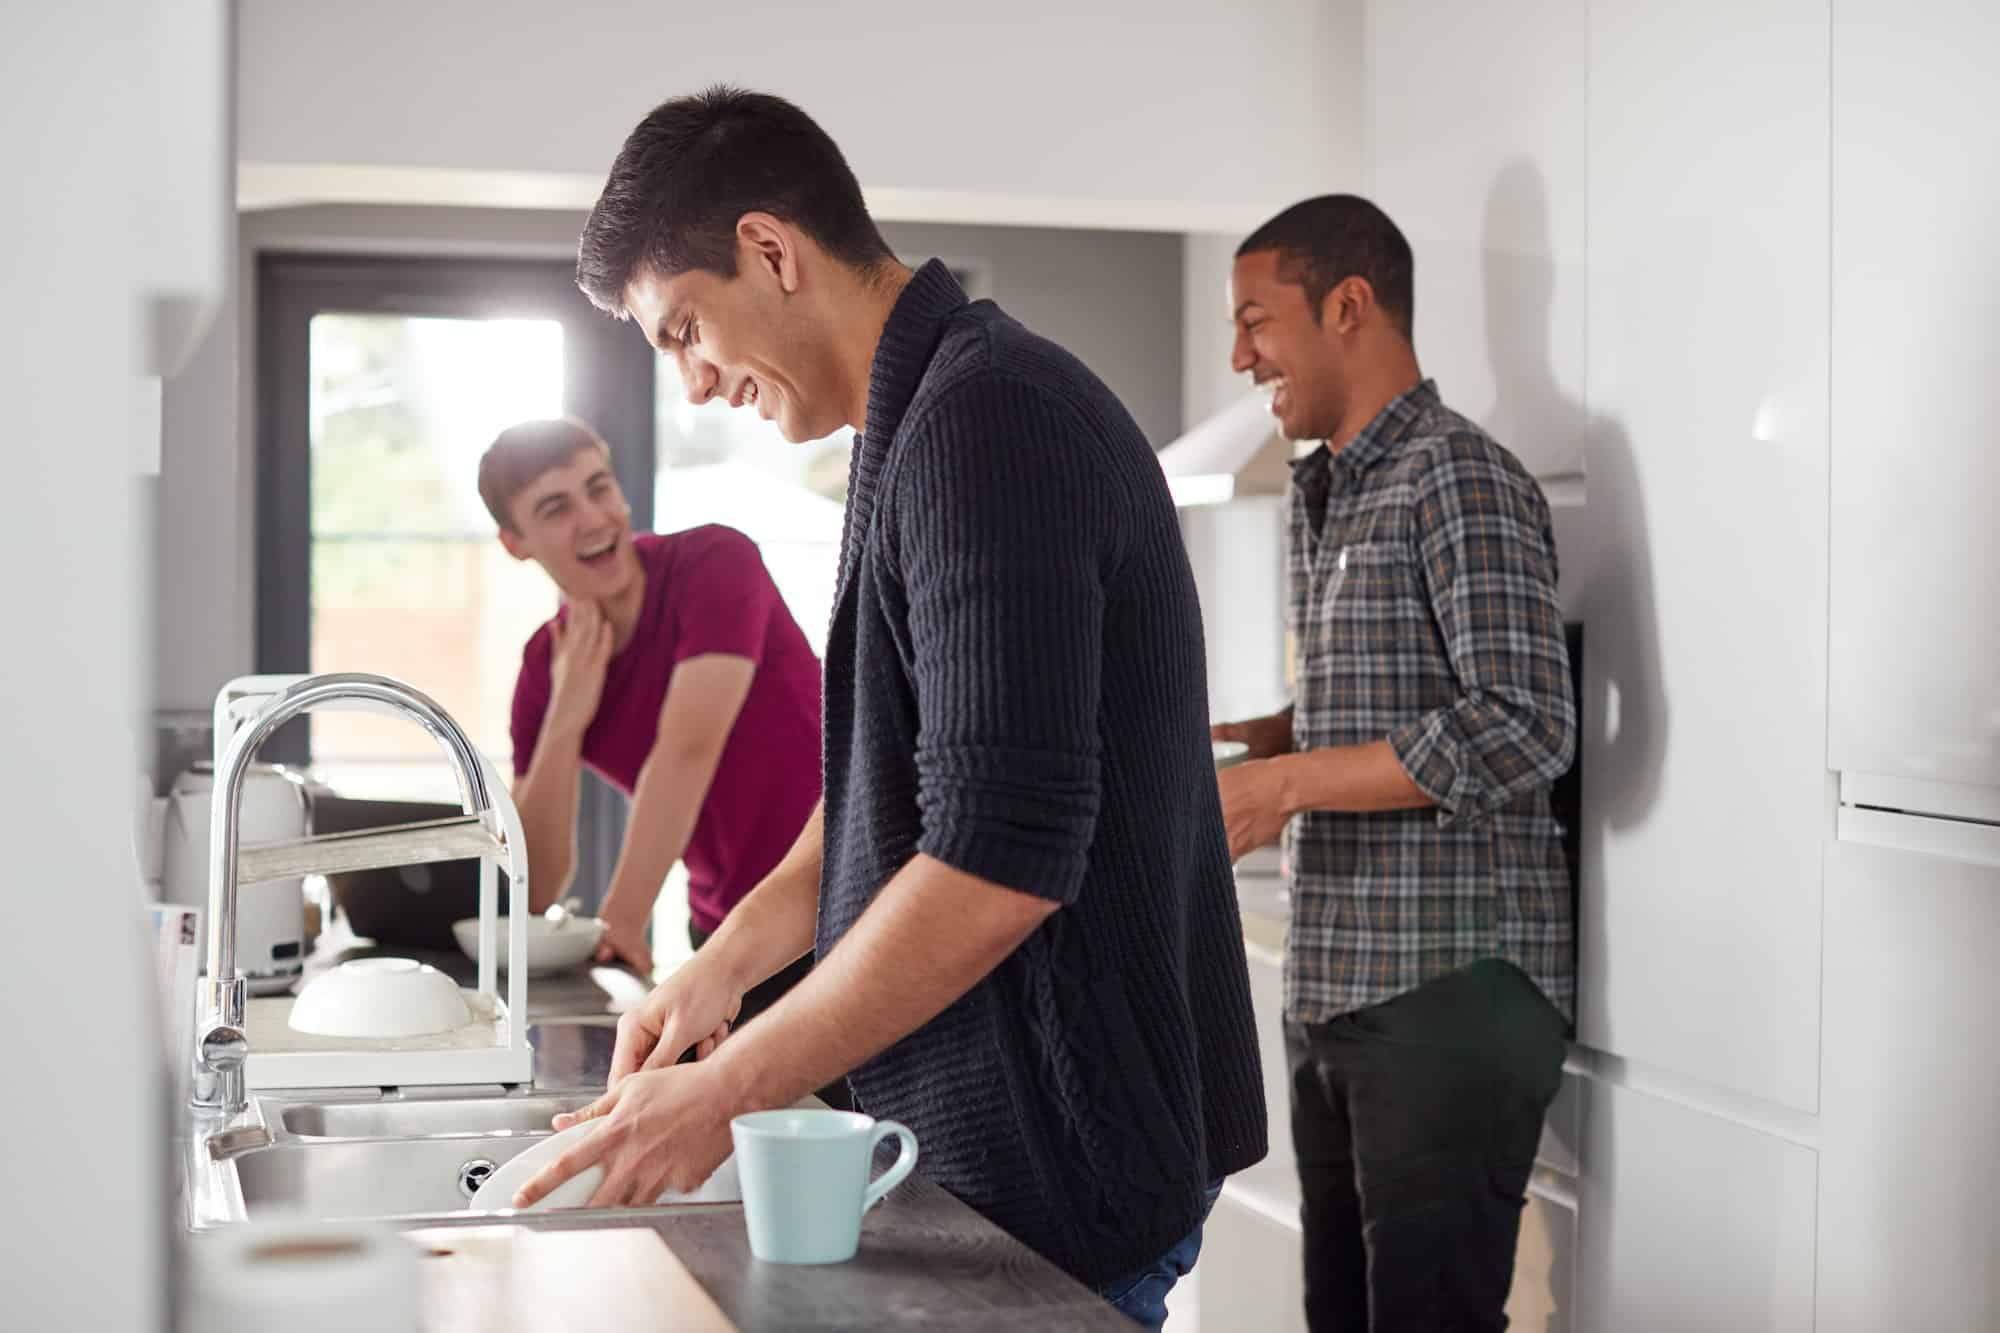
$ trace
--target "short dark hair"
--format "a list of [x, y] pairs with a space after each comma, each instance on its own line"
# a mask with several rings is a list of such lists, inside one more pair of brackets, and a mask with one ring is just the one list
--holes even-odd
[[743, 214], [761, 210], [800, 228], [828, 253], [853, 267], [869, 271], [894, 256], [868, 213], [857, 180], [834, 141], [798, 106], [775, 96], [719, 85], [697, 94], [672, 99], [655, 108], [626, 138], [585, 226], [578, 247], [577, 284], [598, 307], [623, 319], [624, 290], [644, 265], [665, 277], [696, 269], [732, 279], [736, 273], [735, 227]]
[[513, 502], [525, 488], [549, 470], [560, 467], [587, 450], [599, 451], [609, 460], [609, 445], [588, 425], [573, 417], [522, 422], [501, 432], [483, 454], [478, 468], [478, 488], [482, 499], [499, 528], [518, 532], [510, 511]]
[[1388, 216], [1372, 202], [1354, 195], [1332, 194], [1310, 198], [1289, 207], [1256, 229], [1237, 249], [1236, 257], [1273, 250], [1278, 251], [1281, 280], [1302, 286], [1315, 323], [1321, 319], [1324, 299], [1337, 284], [1354, 275], [1368, 281], [1377, 302], [1406, 339], [1411, 336], [1413, 321], [1413, 255], [1407, 239]]

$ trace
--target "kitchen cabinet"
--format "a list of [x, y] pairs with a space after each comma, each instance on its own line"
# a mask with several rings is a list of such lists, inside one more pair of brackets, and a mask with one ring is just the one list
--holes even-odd
[[[1364, 80], [1370, 168], [1368, 195], [1395, 219], [1417, 254], [1415, 332], [1425, 371], [1436, 378], [1446, 402], [1477, 420], [1539, 477], [1580, 473], [1584, 458], [1584, 332], [1586, 39], [1583, 0], [1378, 0], [1368, 5], [1362, 32], [1370, 78]], [[1383, 77], [1418, 69], [1424, 78]]]
[[2000, 867], [1842, 842], [1829, 849], [1827, 884], [1822, 1204], [1819, 1227], [1819, 1328], [1825, 1333], [1890, 1329], [1988, 1329], [2000, 1326], [2000, 1155], [1994, 1108], [2000, 1107], [2000, 974], [1994, 967], [1993, 942], [2000, 937]]
[[1815, 0], [1761, 0], [1727, 7], [1675, 6], [1652, 0], [1591, 0], [1588, 11], [1588, 554], [1582, 766], [1584, 785], [1579, 1041], [1599, 1050], [1805, 1112], [1817, 1105], [1819, 858], [1832, 813], [1825, 774], [1827, 491], [1827, 14]]
[[1584, 1105], [1584, 1174], [1579, 1184], [1575, 1314], [1568, 1327], [1578, 1330], [1643, 1330], [1647, 1333], [1710, 1333], [1714, 1330], [1802, 1331], [1813, 1329], [1816, 1155], [1812, 1150], [1730, 1120], [1614, 1084], [1590, 1083]]
[[2000, 41], [2000, 8], [1973, 0], [1911, 6], [1883, 0], [1834, 0], [1832, 55], [1832, 574], [1829, 766], [1841, 771], [2000, 788], [2000, 618], [1991, 614], [1992, 589], [2000, 579], [2000, 447], [1999, 321], [1995, 320], [2000, 222], [2000, 86], [1992, 72]]
[[1197, 1289], [1200, 1327], [1205, 1330], [1304, 1330], [1300, 1196], [1289, 1124], [1289, 1076], [1283, 1036], [1282, 969], [1285, 927], [1277, 880], [1269, 875], [1243, 877], [1245, 947], [1269, 1126], [1269, 1151], [1264, 1160], [1228, 1179], [1205, 1228]]

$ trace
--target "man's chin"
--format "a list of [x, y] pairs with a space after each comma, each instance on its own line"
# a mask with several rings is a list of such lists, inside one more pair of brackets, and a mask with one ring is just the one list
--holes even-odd
[[1332, 428], [1324, 428], [1304, 413], [1295, 409], [1275, 419], [1275, 424], [1280, 435], [1292, 443], [1315, 442], [1327, 438], [1332, 432]]

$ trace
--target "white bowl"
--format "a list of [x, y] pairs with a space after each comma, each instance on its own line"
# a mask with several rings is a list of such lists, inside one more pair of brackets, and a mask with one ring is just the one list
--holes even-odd
[[[602, 919], [587, 917], [571, 917], [558, 924], [540, 916], [530, 916], [526, 921], [528, 975], [557, 971], [579, 965], [592, 957], [605, 928]], [[453, 933], [463, 953], [477, 961], [479, 918], [466, 918], [453, 923]], [[501, 916], [497, 923], [496, 965], [502, 969], [509, 967], [509, 919]]]
[[1239, 741], [1211, 741], [1214, 765], [1219, 770], [1246, 761], [1249, 754], [1249, 747], [1247, 743]]
[[364, 1038], [412, 1037], [452, 1031], [472, 1021], [472, 1013], [455, 981], [434, 967], [404, 958], [382, 957], [351, 960], [313, 979], [301, 991], [291, 1010], [289, 1025], [297, 1031], [324, 1036]]
[[[473, 1211], [513, 1210], [513, 1195], [547, 1165], [587, 1135], [601, 1128], [601, 1119], [582, 1122], [545, 1138], [495, 1169], [468, 1202]], [[672, 1191], [662, 1194], [656, 1203], [727, 1203], [741, 1200], [741, 1189], [733, 1154], [696, 1190], [685, 1194]], [[523, 1212], [586, 1207], [603, 1179], [604, 1168], [593, 1164]]]

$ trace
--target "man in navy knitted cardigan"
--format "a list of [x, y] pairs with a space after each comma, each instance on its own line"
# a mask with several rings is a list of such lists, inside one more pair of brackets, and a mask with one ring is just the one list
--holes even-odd
[[[704, 948], [621, 1022], [610, 1091], [579, 1117], [605, 1116], [606, 1127], [522, 1192], [526, 1203], [594, 1161], [607, 1167], [597, 1203], [633, 1203], [700, 1182], [729, 1152], [732, 1115], [780, 1105], [846, 1074], [863, 1110], [914, 1128], [927, 1175], [1145, 1324], [1158, 1325], [1165, 1292], [1193, 1260], [1220, 1179], [1263, 1156], [1267, 1130], [1242, 942], [1209, 744], [1200, 612], [1170, 497], [1148, 443], [1112, 393], [1082, 363], [985, 302], [970, 303], [941, 263], [907, 270], [884, 245], [839, 150], [802, 111], [775, 97], [718, 89], [663, 104], [628, 137], [580, 242], [579, 284], [605, 310], [632, 319], [679, 367], [692, 398], [754, 407], [796, 442], [857, 430], [825, 677], [825, 801], [789, 856], [733, 913]], [[820, 961], [809, 979], [740, 1033], [727, 1032], [743, 991], [811, 949]]]

